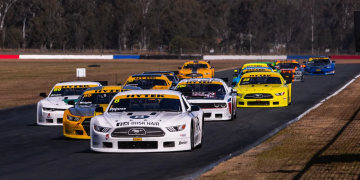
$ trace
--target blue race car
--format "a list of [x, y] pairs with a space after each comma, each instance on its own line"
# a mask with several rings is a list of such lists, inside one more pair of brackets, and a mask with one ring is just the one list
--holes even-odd
[[247, 67], [243, 69], [242, 69], [240, 73], [238, 74], [235, 73], [233, 76], [232, 87], [235, 87], [239, 82], [241, 78], [245, 73], [254, 72], [274, 72], [272, 68], [270, 67]]
[[309, 62], [304, 62], [305, 65], [304, 72], [305, 75], [334, 75], [335, 73], [335, 61], [332, 61], [329, 57], [325, 56], [319, 56], [315, 57], [310, 57], [308, 61]]

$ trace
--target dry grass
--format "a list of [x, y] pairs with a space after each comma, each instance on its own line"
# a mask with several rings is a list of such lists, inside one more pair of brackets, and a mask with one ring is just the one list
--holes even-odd
[[[124, 83], [127, 78], [133, 74], [141, 73], [145, 71], [170, 70], [177, 70], [177, 67], [181, 65], [188, 60], [0, 60], [0, 82], [1, 86], [0, 91], [0, 97], [1, 101], [0, 108], [4, 108], [17, 106], [36, 103], [40, 100], [39, 93], [44, 92], [49, 93], [49, 92], [55, 84], [61, 81], [77, 81], [75, 69], [78, 68], [87, 68], [87, 77], [79, 80], [100, 81], [109, 81], [109, 85], [116, 85], [116, 73], [117, 75], [117, 83]], [[232, 68], [239, 67], [250, 61], [212, 61], [210, 65], [214, 66], [216, 71]], [[97, 64], [102, 66], [100, 67], [86, 67], [92, 64]]]
[[338, 95], [332, 98], [316, 109], [312, 111], [300, 120], [270, 139], [264, 143], [241, 155], [221, 164], [209, 172], [204, 174], [200, 179], [358, 179], [360, 172], [360, 95], [360, 79], [358, 79]]

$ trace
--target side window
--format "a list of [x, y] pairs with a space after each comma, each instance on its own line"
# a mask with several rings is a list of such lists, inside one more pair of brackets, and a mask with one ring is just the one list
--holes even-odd
[[182, 100], [186, 110], [190, 108], [186, 102], [188, 102], [184, 99], [186, 99], [182, 94]]

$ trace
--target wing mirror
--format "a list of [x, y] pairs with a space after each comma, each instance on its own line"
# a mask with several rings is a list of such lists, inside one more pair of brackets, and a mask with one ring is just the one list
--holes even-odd
[[178, 69], [181, 69], [181, 67], [178, 67]]
[[235, 86], [238, 84], [236, 82], [232, 82], [232, 85]]
[[172, 86], [177, 86], [177, 83], [174, 83], [173, 81]]
[[67, 104], [70, 105], [75, 105], [75, 101], [73, 100], [69, 100]]
[[286, 80], [286, 84], [291, 84], [292, 82], [292, 80]]
[[95, 112], [99, 113], [103, 113], [104, 111], [103, 107], [96, 107]]
[[231, 93], [237, 93], [238, 92], [237, 89], [231, 89]]
[[335, 61], [331, 61], [334, 63], [335, 63]]
[[192, 105], [191, 107], [191, 111], [199, 111], [200, 109], [200, 107], [196, 105]]
[[211, 68], [214, 68], [214, 66], [211, 66]]
[[303, 61], [303, 64], [306, 64], [306, 61]]
[[46, 98], [47, 96], [45, 92], [43, 92], [39, 94], [39, 96], [44, 97]]

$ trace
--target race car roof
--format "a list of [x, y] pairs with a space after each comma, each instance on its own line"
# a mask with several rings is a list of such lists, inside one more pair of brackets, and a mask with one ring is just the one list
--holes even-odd
[[102, 84], [98, 82], [84, 81], [76, 81], [72, 82], [64, 82], [58, 83], [54, 86], [58, 86], [71, 85], [100, 85]]
[[189, 61], [184, 64], [195, 63], [207, 64], [210, 62], [206, 61], [200, 61], [196, 60], [198, 61]]
[[132, 75], [132, 77], [160, 77], [164, 75], [161, 74], [135, 74], [137, 75]]
[[164, 73], [170, 73], [174, 74], [174, 72], [170, 71], [150, 71], [148, 72], [143, 72], [143, 74], [151, 74]]
[[125, 95], [142, 94], [159, 94], [172, 95], [181, 96], [181, 92], [177, 91], [167, 90], [134, 90], [130, 91], [125, 91], [117, 94], [116, 96]]
[[105, 89], [107, 90], [116, 89], [114, 90], [119, 89], [126, 89], [137, 90], [141, 90], [141, 88], [132, 86], [97, 86], [99, 87], [95, 87], [86, 89], [86, 91], [84, 92], [95, 90], [103, 90]]

